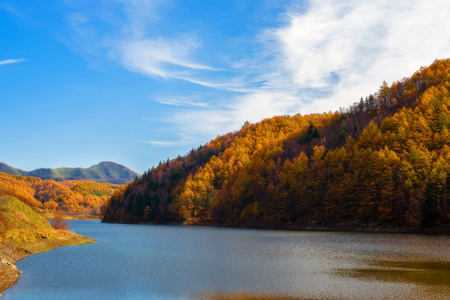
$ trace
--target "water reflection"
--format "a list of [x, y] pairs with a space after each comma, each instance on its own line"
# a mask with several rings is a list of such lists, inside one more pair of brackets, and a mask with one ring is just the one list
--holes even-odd
[[106, 224], [90, 221], [72, 221], [72, 230], [99, 241], [94, 244], [59, 248], [49, 252], [31, 256], [19, 262], [18, 266], [24, 273], [16, 286], [5, 292], [2, 299], [200, 299], [414, 299], [450, 299], [450, 236], [434, 236], [329, 232], [325, 233], [199, 227], [157, 226]]
[[307, 298], [302, 298], [286, 296], [277, 296], [260, 294], [256, 293], [248, 294], [224, 294], [218, 293], [216, 294], [209, 294], [201, 295], [200, 294], [199, 299], [204, 300], [298, 300], [309, 299]]
[[434, 286], [446, 289], [449, 289], [450, 285], [450, 262], [422, 261], [417, 262], [415, 261], [369, 261], [366, 268], [344, 269], [336, 270], [336, 276], [347, 276], [365, 280], [391, 282], [407, 282], [422, 285]]

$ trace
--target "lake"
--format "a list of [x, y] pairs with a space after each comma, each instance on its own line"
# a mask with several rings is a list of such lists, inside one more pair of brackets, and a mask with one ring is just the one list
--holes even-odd
[[306, 232], [182, 226], [106, 224], [95, 221], [71, 221], [71, 230], [97, 240], [94, 244], [57, 248], [49, 252], [32, 255], [18, 262], [17, 267], [24, 272], [16, 285], [5, 292], [1, 299], [211, 299], [248, 299], [253, 296], [259, 299], [282, 299], [286, 298], [313, 299], [450, 299], [450, 237], [406, 234], [355, 233], [343, 232]]

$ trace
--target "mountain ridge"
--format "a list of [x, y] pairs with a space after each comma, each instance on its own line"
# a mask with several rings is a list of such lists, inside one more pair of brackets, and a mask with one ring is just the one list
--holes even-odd
[[436, 60], [430, 67], [422, 67], [410, 77], [388, 84], [384, 81], [376, 93], [370, 95], [348, 107], [335, 112], [288, 116], [275, 116], [254, 124], [246, 122], [240, 130], [220, 136], [182, 157], [170, 160], [144, 173], [142, 177], [117, 190], [108, 201], [103, 221], [131, 223], [147, 222], [184, 224], [195, 223], [264, 228], [305, 228], [310, 226], [383, 227], [418, 227], [450, 226], [450, 59]]
[[6, 173], [12, 175], [31, 176], [40, 178], [44, 180], [51, 179], [56, 181], [79, 180], [87, 180], [99, 182], [104, 182], [116, 184], [126, 184], [142, 175], [122, 165], [112, 162], [105, 161], [87, 168], [75, 167], [77, 168], [41, 168], [30, 171], [25, 171], [8, 165], [4, 163], [0, 162], [0, 172]]

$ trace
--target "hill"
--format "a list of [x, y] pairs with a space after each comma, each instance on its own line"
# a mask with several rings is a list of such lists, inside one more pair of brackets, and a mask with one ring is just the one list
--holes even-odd
[[28, 172], [7, 165], [3, 163], [0, 163], [0, 172], [2, 172], [13, 175], [30, 176], [37, 177], [45, 180], [50, 179], [57, 181], [76, 180], [86, 180], [100, 182], [106, 182], [116, 184], [126, 184], [130, 182], [141, 175], [121, 165], [111, 162], [102, 162], [89, 168], [41, 168]]
[[104, 183], [81, 180], [76, 180], [59, 182], [52, 180], [43, 180], [36, 177], [15, 175], [11, 175], [0, 172], [0, 194], [5, 194], [13, 196], [28, 205], [34, 208], [40, 208], [47, 212], [51, 212], [58, 211], [70, 215], [99, 215], [108, 198], [121, 186], [109, 183]]
[[26, 256], [31, 253], [47, 251], [55, 247], [62, 246], [91, 243], [96, 241], [68, 231], [55, 229], [43, 218], [30, 207], [13, 196], [5, 195], [0, 195], [0, 293], [11, 286], [17, 281], [20, 271], [18, 271], [14, 264], [17, 260]]
[[0, 172], [1, 172], [13, 175], [24, 175], [26, 172], [16, 168], [10, 166], [6, 164], [0, 162]]
[[237, 226], [299, 228], [327, 226], [356, 227], [406, 227], [411, 228], [441, 226], [448, 226], [450, 218], [450, 82], [450, 60], [436, 60], [431, 66], [422, 68], [411, 76], [388, 85], [385, 81], [376, 93], [361, 99], [349, 108], [334, 112], [289, 116], [276, 116], [255, 124], [246, 123], [239, 131], [220, 136], [186, 155], [163, 163], [145, 173], [142, 177], [119, 189], [110, 199], [105, 210], [104, 222], [164, 222], [218, 224]]

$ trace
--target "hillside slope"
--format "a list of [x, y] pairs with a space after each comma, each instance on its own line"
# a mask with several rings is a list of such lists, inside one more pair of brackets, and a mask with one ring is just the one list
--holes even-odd
[[218, 137], [187, 155], [161, 164], [117, 192], [112, 196], [105, 211], [104, 222], [198, 222], [240, 226], [303, 228], [307, 226], [376, 226], [429, 227], [448, 224], [450, 217], [450, 91], [450, 59], [436, 61], [429, 67], [421, 69], [412, 76], [388, 85], [385, 81], [376, 93], [341, 111], [317, 114], [273, 117], [256, 124], [245, 124], [239, 131]]
[[100, 182], [106, 182], [116, 184], [125, 184], [130, 182], [141, 175], [121, 165], [111, 162], [102, 162], [89, 168], [53, 168], [55, 169], [45, 168], [37, 169], [29, 172], [18, 169], [7, 165], [3, 163], [0, 163], [0, 172], [2, 172], [13, 175], [30, 176], [37, 177], [45, 180], [50, 179], [58, 181], [75, 180], [86, 180]]
[[0, 162], [0, 172], [1, 172], [13, 175], [24, 175], [26, 172], [16, 168], [10, 166], [6, 164]]
[[30, 207], [14, 197], [7, 195], [0, 195], [0, 293], [15, 283], [19, 276], [19, 272], [13, 263], [31, 253], [43, 252], [50, 250], [55, 247], [91, 243], [96, 241], [68, 231], [55, 229], [44, 219]]
[[119, 185], [82, 180], [74, 181], [57, 182], [53, 180], [43, 180], [37, 177], [13, 175], [0, 172], [0, 194], [12, 195], [33, 208], [41, 208], [48, 212], [52, 212], [57, 211], [72, 215], [88, 214], [91, 215], [99, 215], [109, 196], [116, 190], [122, 186]]

